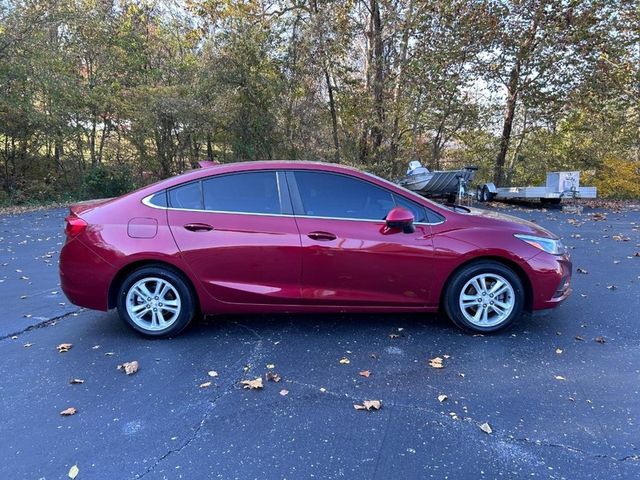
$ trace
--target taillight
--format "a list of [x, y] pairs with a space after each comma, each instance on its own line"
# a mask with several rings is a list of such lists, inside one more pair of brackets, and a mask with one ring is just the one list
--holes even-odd
[[82, 233], [88, 225], [86, 221], [79, 217], [74, 214], [70, 214], [66, 219], [66, 223], [65, 232], [68, 238], [73, 238]]

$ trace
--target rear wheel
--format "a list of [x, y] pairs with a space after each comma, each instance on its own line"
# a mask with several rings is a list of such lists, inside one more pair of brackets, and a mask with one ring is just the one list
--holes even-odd
[[131, 273], [125, 280], [121, 286], [118, 295], [117, 309], [120, 317], [125, 323], [138, 332], [150, 337], [165, 337], [177, 335], [188, 325], [195, 315], [196, 309], [195, 297], [189, 285], [181, 275], [167, 268], [151, 266], [141, 268]]
[[521, 315], [524, 305], [525, 296], [522, 283], [517, 274], [503, 264], [491, 261], [481, 261], [467, 266], [456, 273], [449, 283], [444, 298], [444, 305], [447, 314], [454, 324], [465, 330], [474, 332], [489, 333], [498, 331], [508, 327]]

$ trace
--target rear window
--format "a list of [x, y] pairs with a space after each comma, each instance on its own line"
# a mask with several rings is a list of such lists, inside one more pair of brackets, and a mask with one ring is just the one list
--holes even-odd
[[171, 189], [169, 192], [169, 199], [171, 208], [193, 209], [202, 210], [203, 208], [203, 203], [201, 189], [201, 182], [193, 182]]
[[203, 181], [204, 208], [211, 211], [265, 214], [280, 214], [281, 210], [276, 172], [271, 170], [262, 172], [249, 172], [216, 176]]

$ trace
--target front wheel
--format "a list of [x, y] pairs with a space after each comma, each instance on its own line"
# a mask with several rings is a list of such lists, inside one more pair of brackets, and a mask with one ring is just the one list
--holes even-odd
[[117, 309], [120, 317], [125, 323], [138, 332], [148, 337], [165, 337], [177, 335], [188, 325], [195, 315], [196, 309], [196, 302], [195, 297], [189, 285], [181, 275], [167, 268], [152, 266], [138, 269], [131, 273], [121, 285], [118, 295]]
[[524, 306], [525, 294], [522, 283], [517, 274], [503, 264], [491, 261], [483, 261], [466, 266], [454, 275], [448, 285], [444, 299], [444, 306], [447, 314], [454, 324], [463, 329], [469, 331], [483, 333], [491, 333], [507, 328], [521, 315]]

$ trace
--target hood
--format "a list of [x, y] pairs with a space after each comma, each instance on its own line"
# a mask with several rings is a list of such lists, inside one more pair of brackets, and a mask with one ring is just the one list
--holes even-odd
[[521, 233], [541, 236], [558, 240], [558, 236], [546, 229], [534, 223], [515, 216], [505, 214], [476, 208], [466, 207], [470, 212], [467, 214], [462, 214], [474, 219], [474, 223], [479, 226], [511, 227]]

